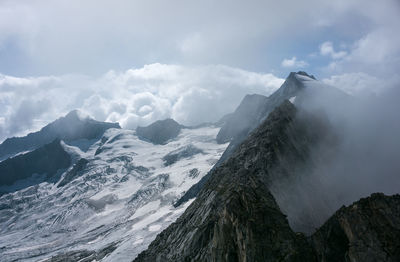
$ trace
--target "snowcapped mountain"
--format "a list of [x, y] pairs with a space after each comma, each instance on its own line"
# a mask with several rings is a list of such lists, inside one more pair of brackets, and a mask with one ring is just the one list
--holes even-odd
[[89, 140], [96, 140], [109, 128], [120, 128], [118, 123], [99, 122], [84, 115], [79, 110], [75, 110], [60, 118], [44, 127], [39, 131], [27, 135], [23, 137], [15, 137], [6, 139], [3, 143], [0, 144], [0, 161], [12, 156], [18, 153], [23, 152], [30, 151], [51, 142], [55, 139], [59, 139], [70, 142], [77, 141], [82, 146], [87, 146], [91, 141]]
[[[112, 261], [131, 261], [133, 256], [144, 250], [157, 234], [176, 219], [185, 210], [186, 205], [175, 209], [172, 204], [187, 190], [204, 176], [218, 160], [228, 144], [218, 144], [215, 139], [219, 129], [213, 125], [197, 128], [180, 128], [170, 139], [162, 144], [154, 144], [139, 138], [136, 131], [117, 128], [107, 128], [102, 136], [94, 142], [84, 151], [85, 140], [71, 140], [70, 136], [66, 141], [55, 140], [42, 148], [55, 148], [70, 158], [71, 165], [61, 165], [55, 180], [40, 180], [35, 183], [23, 183], [42, 175], [39, 169], [31, 168], [36, 174], [25, 175], [22, 180], [15, 182], [28, 186], [14, 192], [2, 195], [0, 199], [0, 253], [1, 261], [34, 261], [45, 260], [53, 257], [51, 261], [63, 261], [67, 258], [77, 261], [81, 259]], [[1, 162], [0, 165], [9, 166], [8, 161], [34, 161], [38, 157], [44, 157], [51, 161], [51, 154], [46, 157], [41, 147], [33, 151]], [[162, 121], [155, 126], [164, 127], [159, 130], [146, 130], [156, 137], [167, 128]], [[8, 175], [15, 170], [0, 168], [2, 177]], [[44, 177], [49, 169], [42, 169]], [[73, 136], [74, 139], [88, 136]], [[15, 183], [8, 187], [15, 187]]]
[[[345, 203], [341, 198], [347, 191], [329, 192], [337, 171], [327, 172], [326, 166], [338, 168], [336, 155], [345, 153], [339, 149], [338, 130], [330, 125], [354, 102], [353, 98], [335, 88], [325, 85], [306, 72], [291, 73], [281, 87], [269, 97], [255, 94], [247, 95], [235, 111], [214, 124], [204, 124], [194, 127], [186, 127], [171, 119], [165, 119], [135, 130], [122, 130], [118, 124], [95, 121], [74, 111], [50, 124], [39, 131], [22, 138], [7, 139], [0, 147], [0, 261], [133, 261], [260, 261], [345, 261], [357, 258], [397, 258], [395, 239], [400, 237], [397, 231], [400, 217], [398, 208], [399, 196], [391, 197], [377, 194], [334, 212]], [[354, 248], [356, 242], [374, 243], [373, 252], [368, 245]], [[368, 228], [367, 235], [358, 225]], [[341, 243], [353, 243], [351, 248]]]

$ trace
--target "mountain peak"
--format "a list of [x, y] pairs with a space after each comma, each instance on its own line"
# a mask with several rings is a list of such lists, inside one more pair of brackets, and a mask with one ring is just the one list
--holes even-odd
[[0, 160], [14, 155], [19, 152], [32, 150], [49, 143], [57, 138], [65, 141], [66, 142], [70, 142], [75, 140], [84, 139], [90, 140], [101, 136], [108, 128], [120, 128], [118, 123], [101, 122], [93, 119], [78, 110], [73, 110], [63, 117], [57, 119], [44, 127], [39, 131], [26, 135], [28, 136], [10, 138], [6, 139], [0, 146]]
[[77, 109], [75, 109], [71, 111], [64, 117], [61, 118], [68, 119], [82, 121], [86, 120], [87, 119], [91, 119], [90, 116], [81, 111]]
[[310, 75], [304, 71], [299, 71], [297, 72], [291, 72], [288, 77], [288, 78], [293, 77], [297, 75], [305, 76], [313, 79], [316, 80], [316, 78], [312, 75]]
[[139, 138], [152, 142], [154, 144], [165, 144], [171, 139], [177, 137], [181, 130], [183, 126], [178, 123], [174, 120], [170, 118], [162, 120], [159, 120], [147, 126], [143, 127], [138, 126], [136, 129], [136, 132]]

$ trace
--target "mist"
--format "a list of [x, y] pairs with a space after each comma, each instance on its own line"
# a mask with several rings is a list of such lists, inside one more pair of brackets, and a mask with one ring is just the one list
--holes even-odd
[[400, 93], [398, 88], [394, 87], [385, 91], [378, 95], [361, 98], [345, 95], [332, 88], [324, 87], [322, 92], [304, 95], [307, 99], [298, 102], [296, 98], [295, 104], [299, 110], [298, 117], [309, 114], [318, 116], [328, 128], [328, 132], [320, 134], [323, 138], [319, 143], [311, 147], [310, 155], [303, 173], [294, 175], [289, 184], [278, 182], [271, 186], [271, 190], [283, 212], [288, 216], [289, 223], [294, 230], [310, 234], [321, 225], [337, 210], [344, 205], [348, 205], [375, 192], [382, 192], [388, 195], [400, 193], [400, 136], [400, 107], [398, 100]]

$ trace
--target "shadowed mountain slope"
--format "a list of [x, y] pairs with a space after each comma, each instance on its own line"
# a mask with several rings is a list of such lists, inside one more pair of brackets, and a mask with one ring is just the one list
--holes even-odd
[[41, 146], [49, 143], [56, 139], [62, 140], [66, 142], [82, 139], [88, 139], [88, 140], [101, 137], [105, 130], [112, 128], [120, 128], [119, 123], [110, 123], [97, 121], [88, 117], [82, 117], [78, 111], [74, 110], [69, 113], [64, 117], [62, 117], [47, 125], [40, 130], [23, 137], [15, 137], [6, 139], [0, 146], [0, 160], [12, 156], [17, 153], [32, 150]]
[[168, 140], [172, 139], [178, 136], [183, 126], [178, 123], [172, 119], [166, 119], [164, 120], [160, 120], [153, 123], [148, 126], [144, 127], [140, 127], [140, 126], [136, 128], [136, 133], [139, 138], [149, 141], [154, 144], [166, 144]]
[[314, 135], [312, 130], [308, 130], [307, 126], [296, 120], [296, 108], [287, 100], [272, 113], [264, 123], [239, 147], [231, 157], [214, 171], [196, 199], [179, 219], [159, 235], [146, 251], [140, 254], [135, 261], [315, 261], [314, 254], [304, 235], [294, 233], [290, 228], [287, 220], [280, 210], [268, 188], [272, 181], [286, 175], [290, 175], [292, 170], [301, 168], [310, 146], [318, 142], [319, 137]]
[[[230, 142], [230, 143], [225, 152], [210, 172], [211, 174], [215, 168], [222, 164], [225, 160], [229, 158], [239, 145], [247, 138], [249, 134], [263, 122], [273, 110], [277, 107], [284, 101], [297, 96], [306, 88], [305, 82], [310, 82], [319, 83], [314, 76], [308, 74], [302, 71], [296, 72], [291, 72], [281, 87], [270, 96], [266, 97], [261, 95], [247, 95], [242, 101], [235, 112], [224, 117], [222, 122], [222, 126], [217, 136], [217, 143], [223, 143]], [[178, 206], [192, 198], [196, 197], [199, 192], [209, 178], [210, 174], [207, 174], [202, 180], [187, 191], [174, 205]]]
[[16, 189], [27, 187], [39, 182], [47, 180], [53, 176], [59, 169], [68, 168], [71, 163], [71, 158], [61, 145], [59, 138], [50, 143], [45, 145], [35, 150], [28, 153], [19, 155], [0, 162], [0, 187], [0, 195], [1, 193], [1, 188], [5, 186], [9, 186], [16, 182], [16, 181], [26, 179], [30, 177], [34, 174], [44, 176], [41, 180], [28, 182], [27, 184], [18, 186]]

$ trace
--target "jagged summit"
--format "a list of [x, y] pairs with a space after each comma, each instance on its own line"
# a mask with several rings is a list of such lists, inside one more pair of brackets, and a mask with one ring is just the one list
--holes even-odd
[[[311, 81], [317, 86], [322, 84], [318, 81], [316, 81], [314, 76], [310, 75], [302, 71], [290, 73], [280, 88], [268, 97], [261, 95], [254, 94], [245, 96], [238, 107], [233, 113], [226, 116], [221, 120], [222, 124], [221, 128], [217, 136], [217, 143], [225, 143], [230, 142], [228, 147], [220, 159], [216, 164], [215, 167], [219, 166], [223, 162], [229, 157], [240, 143], [258, 126], [265, 120], [272, 111], [286, 100], [288, 100], [297, 96], [304, 90], [308, 88]], [[198, 192], [209, 177], [207, 174], [199, 183], [195, 185], [180, 199], [174, 204], [177, 206], [196, 196]]]
[[58, 138], [67, 142], [69, 142], [81, 139], [86, 139], [88, 140], [100, 137], [104, 132], [106, 130], [110, 128], [120, 128], [118, 123], [101, 122], [84, 115], [83, 113], [78, 110], [73, 110], [65, 116], [58, 119], [42, 128], [41, 130], [27, 135], [23, 137], [15, 137], [6, 139], [0, 146], [0, 160], [21, 152], [32, 150], [49, 143]]
[[291, 72], [288, 76], [285, 81], [279, 89], [270, 96], [271, 99], [279, 99], [281, 98], [288, 99], [292, 97], [297, 95], [299, 92], [305, 88], [305, 81], [309, 81], [316, 80], [314, 76], [310, 75], [303, 71], [298, 71], [300, 72]]
[[304, 71], [299, 71], [297, 72], [291, 72], [289, 76], [292, 75], [297, 75], [295, 74], [299, 75], [306, 76], [311, 78], [315, 80], [317, 79], [313, 76], [315, 75], [310, 75]]
[[170, 118], [162, 120], [159, 120], [149, 125], [144, 127], [140, 127], [140, 126], [136, 128], [136, 133], [140, 139], [149, 141], [154, 144], [166, 144], [168, 140], [172, 139], [178, 136], [183, 126], [174, 120]]

